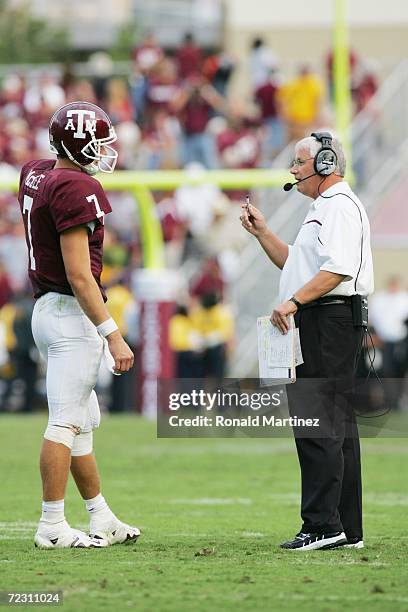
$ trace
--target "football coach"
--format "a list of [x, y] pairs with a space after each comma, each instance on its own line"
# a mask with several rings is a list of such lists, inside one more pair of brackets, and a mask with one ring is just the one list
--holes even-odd
[[361, 470], [359, 437], [355, 417], [348, 399], [367, 321], [367, 295], [373, 292], [373, 272], [369, 222], [363, 205], [344, 179], [346, 162], [341, 143], [327, 131], [313, 134], [296, 143], [294, 159], [289, 170], [296, 181], [283, 186], [286, 191], [295, 186], [300, 193], [312, 199], [309, 210], [293, 245], [286, 244], [269, 229], [261, 212], [253, 206], [242, 205], [241, 222], [243, 227], [256, 237], [269, 258], [281, 271], [278, 306], [273, 310], [271, 321], [283, 334], [289, 330], [288, 316], [293, 314], [299, 331], [304, 364], [297, 366], [297, 382], [287, 387], [290, 415], [317, 418], [324, 425], [312, 436], [294, 427], [295, 440], [301, 471], [301, 515], [303, 523], [299, 532], [293, 539], [281, 544], [281, 548], [302, 551], [348, 546], [355, 548], [363, 548]]

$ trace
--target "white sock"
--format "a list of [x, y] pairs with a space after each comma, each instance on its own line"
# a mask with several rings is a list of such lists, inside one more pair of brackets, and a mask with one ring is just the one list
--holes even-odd
[[104, 525], [109, 524], [112, 520], [116, 518], [114, 514], [110, 509], [107, 503], [101, 493], [93, 498], [85, 501], [86, 508], [90, 516], [91, 524], [94, 525]]
[[42, 501], [42, 515], [40, 520], [45, 523], [54, 524], [62, 522], [65, 520], [64, 511], [64, 500], [57, 501]]

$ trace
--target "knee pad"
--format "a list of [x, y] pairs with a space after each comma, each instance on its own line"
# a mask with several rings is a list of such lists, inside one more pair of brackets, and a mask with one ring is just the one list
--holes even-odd
[[66, 426], [48, 424], [48, 425], [44, 434], [44, 438], [54, 442], [63, 444], [72, 450], [74, 442], [78, 432], [77, 428]]
[[71, 456], [80, 456], [87, 455], [92, 453], [93, 447], [93, 431], [84, 433], [80, 433], [75, 436], [71, 452]]

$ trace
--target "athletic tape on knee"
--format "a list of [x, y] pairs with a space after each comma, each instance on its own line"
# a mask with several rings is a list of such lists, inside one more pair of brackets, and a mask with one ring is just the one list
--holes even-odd
[[71, 452], [71, 456], [80, 456], [87, 455], [92, 453], [93, 447], [93, 432], [91, 431], [86, 433], [81, 433], [76, 436], [74, 440]]
[[75, 431], [69, 427], [56, 425], [48, 424], [44, 434], [44, 438], [53, 442], [63, 444], [71, 450], [73, 446], [76, 435]]

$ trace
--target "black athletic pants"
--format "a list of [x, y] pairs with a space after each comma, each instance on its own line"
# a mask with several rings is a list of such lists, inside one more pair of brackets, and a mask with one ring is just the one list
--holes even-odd
[[293, 427], [301, 471], [302, 491], [301, 511], [303, 532], [329, 533], [344, 530], [347, 537], [362, 537], [362, 502], [360, 448], [358, 430], [349, 399], [352, 390], [355, 365], [361, 342], [362, 330], [352, 326], [351, 304], [325, 304], [299, 310], [295, 317], [296, 324], [299, 328], [304, 364], [297, 367], [297, 383], [287, 386], [290, 415], [302, 418], [318, 418], [321, 426], [317, 429], [310, 428], [306, 431], [301, 427]]

